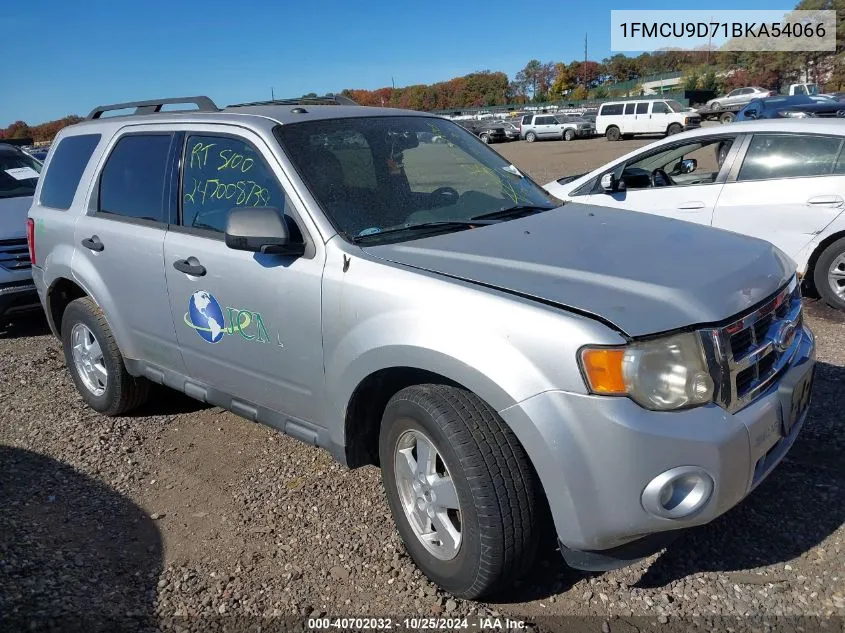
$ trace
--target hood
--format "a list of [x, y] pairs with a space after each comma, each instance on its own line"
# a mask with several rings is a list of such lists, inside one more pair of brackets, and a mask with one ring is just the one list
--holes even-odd
[[26, 222], [28, 213], [33, 201], [33, 196], [23, 196], [25, 197], [4, 198], [0, 198], [0, 240], [22, 238], [26, 238]]
[[511, 221], [390, 245], [364, 246], [365, 251], [384, 260], [502, 289], [599, 317], [633, 337], [725, 320], [769, 297], [795, 274], [795, 264], [783, 253], [767, 242], [717, 229], [643, 213], [570, 203], [557, 209]]

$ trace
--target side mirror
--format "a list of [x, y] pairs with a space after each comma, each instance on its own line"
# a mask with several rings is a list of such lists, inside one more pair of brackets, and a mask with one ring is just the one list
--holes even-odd
[[694, 172], [697, 168], [697, 159], [683, 159], [680, 164], [680, 174], [688, 174]]
[[289, 227], [285, 218], [278, 209], [270, 207], [238, 207], [232, 209], [229, 213], [226, 226], [225, 239], [226, 246], [234, 250], [297, 256], [304, 254], [305, 246], [302, 241], [293, 241]]
[[750, 119], [756, 119], [757, 115], [757, 113], [756, 109], [749, 109], [744, 112], [745, 117], [749, 118]]
[[600, 180], [600, 187], [607, 193], [613, 193], [625, 189], [625, 184], [623, 180], [617, 178], [614, 173], [610, 172], [603, 175]]

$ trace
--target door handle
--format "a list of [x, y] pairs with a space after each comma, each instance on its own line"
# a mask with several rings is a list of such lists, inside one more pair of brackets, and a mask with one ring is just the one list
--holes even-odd
[[702, 209], [706, 206], [703, 202], [699, 201], [690, 201], [679, 204], [677, 208], [680, 210], [695, 210]]
[[818, 195], [807, 200], [807, 205], [820, 206], [837, 207], [842, 206], [844, 201], [842, 196], [836, 195]]
[[95, 252], [102, 252], [104, 249], [104, 245], [96, 234], [88, 238], [81, 240], [81, 245]]
[[206, 268], [200, 264], [198, 260], [194, 257], [190, 257], [187, 259], [173, 261], [173, 267], [177, 270], [191, 276], [204, 276], [206, 273]]

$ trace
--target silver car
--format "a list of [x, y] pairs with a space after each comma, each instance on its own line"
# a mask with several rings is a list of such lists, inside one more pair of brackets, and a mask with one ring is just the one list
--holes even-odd
[[529, 142], [552, 139], [570, 141], [576, 138], [590, 137], [595, 134], [595, 126], [587, 120], [570, 118], [551, 114], [529, 114], [522, 117], [520, 132], [522, 138]]
[[758, 87], [744, 87], [735, 89], [723, 96], [707, 101], [705, 105], [705, 109], [716, 110], [720, 110], [726, 107], [740, 106], [748, 103], [754, 99], [767, 97], [774, 94], [772, 91]]
[[[31, 209], [34, 280], [76, 387], [87, 405], [106, 415], [121, 415], [147, 399], [150, 383], [163, 384], [321, 447], [349, 467], [380, 466], [387, 500], [408, 552], [428, 577], [454, 595], [473, 598], [502, 589], [530, 568], [546, 516], [551, 516], [565, 561], [580, 569], [610, 569], [649, 555], [683, 529], [712, 521], [749, 495], [783, 458], [804, 424], [813, 377], [814, 338], [804, 322], [794, 263], [767, 242], [685, 222], [596, 206], [560, 203], [472, 134], [444, 118], [418, 112], [295, 101], [221, 108], [199, 97], [192, 112], [161, 112], [164, 100], [96, 108], [85, 122], [64, 129], [50, 154]], [[137, 115], [101, 117], [110, 108], [136, 107]], [[448, 139], [443, 143], [419, 143], [422, 132]]]

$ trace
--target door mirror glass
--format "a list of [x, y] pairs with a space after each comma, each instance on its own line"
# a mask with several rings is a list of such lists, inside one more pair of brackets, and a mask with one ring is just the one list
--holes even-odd
[[231, 210], [228, 216], [225, 234], [225, 244], [231, 249], [270, 254], [278, 254], [298, 256], [304, 254], [304, 243], [293, 239], [287, 220], [278, 209], [271, 207], [238, 207]]
[[679, 170], [681, 174], [688, 174], [694, 172], [697, 168], [697, 160], [690, 158], [688, 159], [683, 159], [680, 163], [680, 170]]

